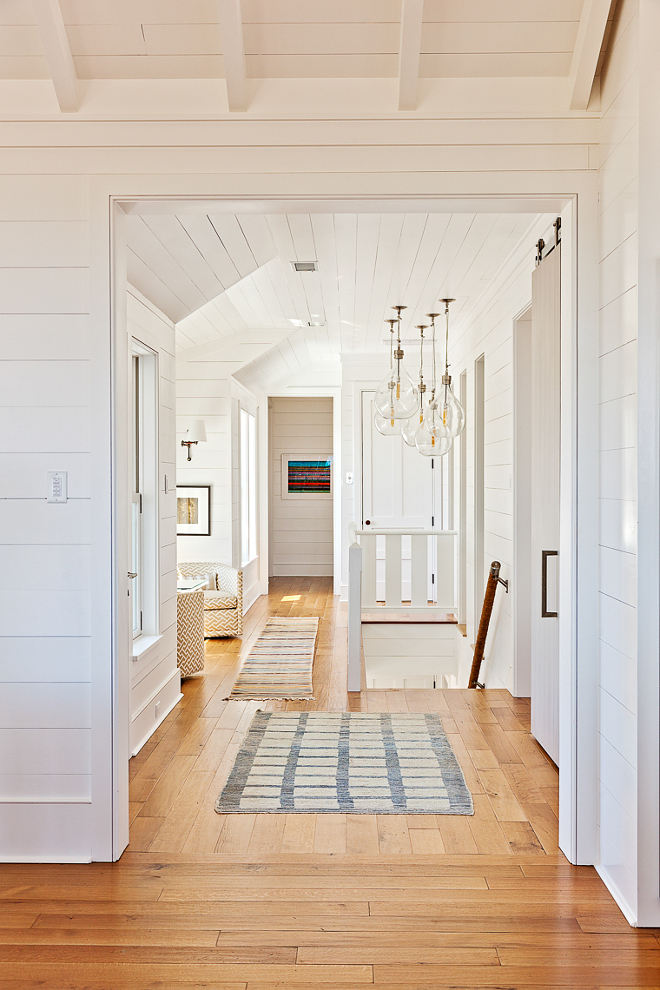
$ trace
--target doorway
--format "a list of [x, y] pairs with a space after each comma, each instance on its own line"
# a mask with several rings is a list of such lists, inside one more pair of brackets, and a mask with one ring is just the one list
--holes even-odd
[[[577, 326], [576, 321], [571, 321], [569, 331], [571, 335], [570, 343], [567, 346], [571, 354], [576, 346], [576, 341], [573, 328]], [[576, 698], [573, 685], [568, 683], [567, 690], [571, 697], [571, 704], [568, 706], [574, 715], [575, 709], [573, 702]], [[227, 211], [231, 208], [231, 204], [224, 203], [219, 198], [214, 204], [213, 208], [216, 210], [223, 210]], [[173, 214], [175, 211], [175, 207], [168, 207], [168, 203], [162, 198], [156, 205], [155, 208], [164, 212], [166, 208], [170, 208]], [[345, 450], [347, 474], [347, 479], [353, 466], [352, 461], [352, 451], [349, 458], [349, 452]], [[566, 484], [570, 486], [570, 491], [574, 493], [576, 490], [576, 481], [572, 474], [569, 479], [565, 474]], [[333, 212], [333, 210], [341, 210], [342, 207], [329, 202], [326, 207], [328, 212]], [[134, 201], [130, 208], [136, 216], [140, 208], [140, 204]], [[124, 576], [118, 572], [123, 569], [118, 564], [117, 571], [117, 584]], [[570, 418], [571, 414], [569, 409], [568, 418], [569, 428], [573, 428], [577, 429]], [[567, 531], [573, 527], [573, 519], [568, 520]], [[350, 488], [346, 494], [345, 502], [348, 506], [349, 500]], [[355, 203], [351, 201], [350, 208], [355, 210]], [[394, 209], [394, 204], [388, 204], [387, 208]], [[568, 609], [564, 609], [564, 615], [568, 617]], [[351, 482], [348, 479], [345, 484], [350, 486]], [[318, 202], [314, 208], [319, 209]], [[279, 205], [273, 209], [280, 209]], [[118, 542], [122, 541], [118, 537]], [[464, 204], [461, 208], [465, 209]], [[571, 603], [571, 608], [573, 607], [573, 603]], [[180, 206], [181, 200], [178, 201]], [[148, 205], [153, 206], [153, 204]]]
[[324, 577], [334, 575], [333, 434], [333, 397], [270, 397], [269, 406], [269, 577]]

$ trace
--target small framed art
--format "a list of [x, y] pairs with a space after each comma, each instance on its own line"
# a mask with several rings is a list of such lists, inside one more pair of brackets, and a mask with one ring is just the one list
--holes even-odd
[[176, 490], [177, 502], [177, 535], [197, 535], [206, 536], [210, 535], [210, 486], [199, 486], [183, 487], [177, 486]]
[[282, 498], [291, 499], [324, 499], [332, 498], [332, 456], [327, 454], [315, 457], [296, 455], [282, 455]]

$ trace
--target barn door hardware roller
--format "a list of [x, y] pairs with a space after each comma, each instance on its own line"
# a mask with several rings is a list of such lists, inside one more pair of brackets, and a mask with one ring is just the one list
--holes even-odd
[[500, 577], [501, 563], [493, 560], [490, 567], [488, 580], [486, 586], [483, 605], [474, 651], [472, 664], [468, 686], [469, 689], [478, 688], [484, 688], [484, 684], [480, 683], [478, 679], [483, 658], [490, 620], [498, 584], [502, 584], [508, 594], [508, 581]]

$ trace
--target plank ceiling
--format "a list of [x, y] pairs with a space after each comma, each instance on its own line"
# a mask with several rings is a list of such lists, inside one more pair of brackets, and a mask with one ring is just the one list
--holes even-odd
[[[249, 78], [359, 77], [396, 77], [401, 29], [401, 0], [240, 0], [247, 73]], [[59, 0], [78, 78], [212, 78], [224, 75], [217, 0]], [[424, 77], [568, 76], [584, 0], [425, 0], [419, 74]], [[29, 0], [2, 0], [0, 7], [0, 78], [48, 78], [50, 74]]]
[[[231, 341], [256, 340], [260, 334], [269, 345], [291, 334], [313, 341], [318, 361], [349, 351], [380, 351], [389, 334], [385, 321], [395, 303], [407, 304], [403, 326], [404, 339], [418, 339], [417, 324], [429, 322], [424, 315], [439, 308], [438, 297], [455, 297], [453, 320], [474, 304], [517, 245], [528, 239], [531, 260], [534, 243], [529, 229], [539, 220], [536, 214], [401, 213], [224, 215], [135, 215], [127, 217], [128, 279], [177, 324], [177, 344], [180, 351]], [[317, 261], [318, 272], [301, 274], [293, 270], [293, 261]]]

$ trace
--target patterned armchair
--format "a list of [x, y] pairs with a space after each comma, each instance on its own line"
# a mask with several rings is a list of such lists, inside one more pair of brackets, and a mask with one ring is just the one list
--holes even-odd
[[243, 631], [243, 592], [242, 585], [243, 575], [241, 571], [227, 565], [211, 562], [184, 562], [178, 564], [178, 570], [184, 578], [208, 578], [209, 586], [204, 592], [204, 634], [205, 638], [241, 636]]

